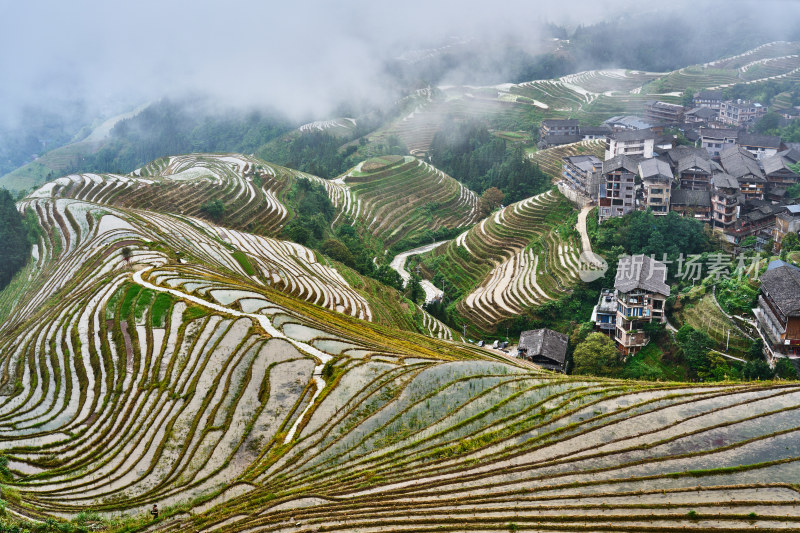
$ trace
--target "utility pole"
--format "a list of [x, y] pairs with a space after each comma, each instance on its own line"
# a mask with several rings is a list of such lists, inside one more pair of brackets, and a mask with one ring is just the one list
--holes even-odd
[[729, 330], [728, 328], [727, 333], [726, 349], [726, 353], [728, 352], [729, 348], [730, 328]]

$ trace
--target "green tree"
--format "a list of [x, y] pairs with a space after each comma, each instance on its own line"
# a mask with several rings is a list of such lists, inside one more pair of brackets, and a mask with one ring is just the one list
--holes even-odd
[[777, 362], [775, 368], [775, 375], [782, 379], [789, 379], [794, 380], [798, 379], [798, 375], [793, 363], [789, 359], [785, 358], [780, 358]]
[[415, 303], [419, 303], [424, 299], [425, 293], [418, 276], [412, 275], [408, 283], [406, 288], [406, 292], [410, 300], [411, 300]]
[[781, 251], [785, 250], [788, 254], [788, 252], [800, 250], [800, 240], [796, 233], [787, 233], [781, 242]]
[[620, 355], [614, 343], [608, 336], [598, 332], [594, 332], [587, 336], [586, 340], [579, 344], [575, 349], [573, 356], [573, 374], [580, 374], [602, 376], [609, 376], [614, 374], [620, 365]]
[[489, 214], [501, 205], [505, 194], [497, 187], [490, 187], [481, 195], [479, 203], [479, 209], [483, 217], [490, 215]]
[[215, 222], [219, 222], [223, 217], [225, 213], [225, 206], [220, 199], [214, 199], [216, 200], [211, 200], [201, 206], [200, 210], [204, 213]]
[[694, 97], [695, 89], [691, 88], [687, 88], [683, 93], [681, 97], [681, 103], [685, 108], [690, 109], [694, 107], [694, 103], [693, 101]]
[[355, 267], [355, 260], [352, 254], [346, 246], [339, 239], [328, 239], [321, 245], [321, 251], [333, 259], [351, 267]]
[[772, 370], [766, 362], [762, 359], [749, 361], [744, 365], [743, 372], [743, 377], [748, 380], [762, 380], [771, 379], [774, 375]]
[[689, 325], [685, 325], [676, 333], [676, 340], [683, 352], [685, 358], [691, 369], [701, 376], [705, 375], [711, 370], [712, 362], [709, 356], [709, 351], [713, 345], [713, 343], [709, 336], [703, 332], [696, 330]]
[[9, 284], [15, 273], [25, 265], [30, 254], [31, 243], [21, 216], [10, 193], [4, 189], [0, 189], [0, 243], [2, 243], [2, 253], [0, 253], [0, 290]]
[[780, 125], [780, 120], [781, 118], [779, 114], [774, 112], [767, 112], [762, 118], [757, 121], [753, 127], [755, 132], [764, 134], [772, 132], [778, 129]]

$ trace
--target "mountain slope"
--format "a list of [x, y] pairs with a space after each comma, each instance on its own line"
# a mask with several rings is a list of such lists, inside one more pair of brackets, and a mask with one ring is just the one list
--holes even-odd
[[388, 247], [404, 239], [411, 241], [418, 239], [427, 231], [435, 231], [443, 228], [452, 229], [470, 225], [478, 221], [477, 196], [462, 184], [434, 167], [410, 156], [385, 156], [364, 161], [334, 182], [342, 188], [336, 192], [329, 186], [329, 192], [335, 206], [340, 209], [341, 215], [361, 222], [369, 232], [381, 240]]
[[[36, 212], [43, 230], [30, 264], [0, 296], [5, 315], [0, 330], [0, 449], [13, 476], [2, 483], [17, 495], [5, 508], [14, 519], [72, 518], [89, 510], [106, 519], [128, 515], [118, 526], [128, 531], [376, 531], [554, 529], [573, 531], [597, 530], [598, 513], [606, 530], [746, 528], [755, 520], [764, 528], [794, 527], [800, 519], [797, 489], [799, 388], [796, 384], [698, 385], [629, 382], [553, 375], [504, 355], [360, 320], [378, 312], [342, 276], [303, 247], [214, 225], [193, 217], [48, 196], [63, 183], [42, 190], [18, 205]], [[501, 210], [483, 225], [487, 236], [509, 233], [507, 222], [541, 206], [557, 217], [558, 198], [546, 195]], [[102, 182], [80, 185], [96, 197], [112, 197]], [[144, 513], [156, 502], [163, 514], [155, 524]], [[509, 242], [524, 242], [529, 236], [507, 234]]]
[[502, 320], [522, 313], [525, 308], [557, 298], [576, 282], [581, 244], [571, 227], [559, 228], [575, 210], [559, 193], [550, 191], [502, 208], [456, 238], [423, 255], [423, 266], [429, 276], [442, 278], [459, 297], [456, 308], [460, 316], [481, 331], [493, 331]]

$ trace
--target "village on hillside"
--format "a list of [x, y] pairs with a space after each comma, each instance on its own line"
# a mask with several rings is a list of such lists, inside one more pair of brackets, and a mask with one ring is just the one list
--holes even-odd
[[[573, 155], [564, 157], [559, 188], [581, 206], [596, 206], [598, 224], [642, 209], [661, 217], [671, 212], [703, 222], [734, 252], [746, 250], [769, 255], [779, 254], [783, 246], [796, 250], [800, 231], [800, 203], [787, 193], [800, 181], [800, 146], [775, 136], [753, 133], [753, 126], [768, 113], [768, 107], [755, 101], [723, 100], [723, 91], [709, 90], [694, 93], [691, 107], [654, 100], [647, 103], [642, 116], [618, 116], [607, 119], [601, 127], [581, 125], [577, 119], [546, 119], [541, 123], [539, 149], [545, 149], [588, 140], [605, 139], [604, 161], [594, 155]], [[646, 325], [653, 323], [669, 326], [664, 302], [670, 295], [666, 264], [645, 255], [621, 257], [614, 287], [604, 288], [592, 313], [593, 328], [611, 338], [624, 358], [637, 354], [650, 341]], [[800, 267], [776, 259], [765, 263], [767, 269], [760, 277], [760, 295], [749, 319], [762, 342], [765, 359], [773, 367], [780, 358], [800, 359]], [[566, 371], [568, 336], [545, 329], [523, 332], [517, 355], [557, 371]], [[781, 112], [782, 122], [798, 119], [797, 108]]]

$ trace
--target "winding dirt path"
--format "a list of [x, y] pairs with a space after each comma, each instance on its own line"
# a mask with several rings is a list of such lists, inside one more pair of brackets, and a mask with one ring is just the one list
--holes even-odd
[[[446, 240], [436, 242], [406, 251], [396, 255], [390, 264], [391, 268], [398, 272], [403, 280], [404, 285], [407, 284], [411, 277], [411, 273], [405, 269], [405, 263], [410, 256], [422, 254], [450, 241]], [[435, 286], [429, 280], [421, 279], [421, 285], [425, 292], [425, 301], [429, 302], [442, 293], [442, 290]]]
[[586, 206], [579, 212], [576, 228], [580, 234], [581, 238], [582, 252], [592, 252], [591, 243], [587, 231], [586, 221], [588, 214], [593, 208], [593, 206]]

